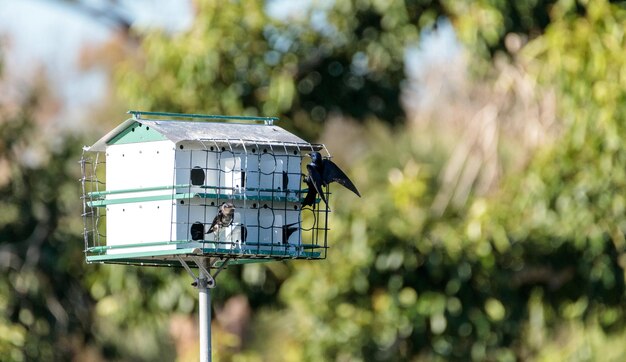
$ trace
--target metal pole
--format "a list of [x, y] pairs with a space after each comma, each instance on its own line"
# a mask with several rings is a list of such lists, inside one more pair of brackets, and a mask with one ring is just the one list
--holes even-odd
[[200, 362], [211, 362], [211, 298], [206, 276], [202, 275], [198, 280], [199, 302], [199, 323], [200, 345]]
[[[199, 295], [199, 330], [200, 362], [211, 362], [212, 358], [211, 353], [211, 300], [210, 289], [215, 287], [215, 279], [210, 273], [208, 268], [210, 264], [210, 260], [194, 257], [190, 257], [196, 264], [200, 270], [197, 278], [185, 260], [180, 255], [177, 258], [185, 269], [194, 279], [193, 286], [197, 287]], [[218, 269], [215, 276], [227, 265], [229, 259], [227, 258]]]

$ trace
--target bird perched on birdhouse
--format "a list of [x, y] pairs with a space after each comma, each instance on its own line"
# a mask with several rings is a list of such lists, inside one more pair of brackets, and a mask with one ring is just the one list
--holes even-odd
[[312, 161], [306, 166], [308, 173], [305, 178], [305, 181], [309, 189], [303, 202], [302, 205], [305, 206], [313, 205], [318, 194], [326, 205], [328, 204], [324, 192], [323, 187], [327, 187], [332, 182], [336, 182], [350, 190], [360, 197], [361, 196], [356, 187], [348, 177], [335, 163], [328, 159], [323, 159], [320, 153], [315, 151], [308, 154]]
[[234, 220], [234, 214], [236, 208], [232, 202], [226, 202], [219, 206], [217, 214], [213, 220], [207, 233], [208, 234], [213, 232], [218, 233], [220, 229], [226, 227], [231, 226]]

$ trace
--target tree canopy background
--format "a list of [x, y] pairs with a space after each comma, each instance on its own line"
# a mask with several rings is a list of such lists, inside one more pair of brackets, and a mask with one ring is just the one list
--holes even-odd
[[[549, 1], [521, 2], [386, 1], [362, 0], [314, 4], [286, 18], [273, 17], [266, 2], [195, 2], [197, 14], [191, 29], [175, 35], [157, 31], [128, 34], [137, 45], [115, 69], [119, 107], [159, 111], [280, 116], [282, 126], [308, 139], [324, 141], [364, 194], [360, 200], [347, 193], [335, 192], [327, 261], [240, 265], [220, 274], [215, 296], [214, 345], [215, 359], [239, 361], [397, 360], [623, 360], [625, 331], [626, 203], [625, 93], [626, 87], [626, 10], [623, 2]], [[126, 360], [197, 359], [194, 330], [195, 292], [183, 271], [84, 264], [77, 183], [80, 145], [91, 143], [101, 135], [64, 136], [61, 143], [48, 140], [38, 118], [49, 95], [41, 84], [18, 104], [0, 106], [0, 187], [2, 210], [0, 217], [0, 354], [9, 360], [58, 359]], [[456, 52], [415, 65], [415, 57], [428, 58], [424, 39], [444, 32], [449, 25], [458, 39]], [[113, 126], [123, 119], [106, 120]]]

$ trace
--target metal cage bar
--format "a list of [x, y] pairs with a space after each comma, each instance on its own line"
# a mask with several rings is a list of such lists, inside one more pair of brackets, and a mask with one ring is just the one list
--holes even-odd
[[[81, 161], [85, 253], [89, 262], [102, 262], [140, 264], [144, 263], [161, 264], [189, 246], [196, 245], [203, 257], [231, 257], [236, 260], [326, 259], [329, 209], [318, 198], [312, 206], [302, 208], [301, 203], [306, 192], [301, 178], [305, 151], [323, 151], [330, 158], [328, 151], [324, 145], [239, 139], [201, 139], [184, 141], [185, 148], [175, 148], [172, 184], [137, 189], [119, 190], [100, 189], [105, 183], [96, 178], [105, 163], [98, 160], [99, 152], [93, 157], [87, 157], [84, 151]], [[109, 204], [149, 202], [163, 197], [171, 201], [169, 236], [153, 242], [129, 242], [122, 245], [106, 245], [106, 234], [101, 234], [98, 230], [106, 224], [104, 213]], [[192, 241], [191, 228], [197, 221], [203, 225], [203, 233], [208, 229], [220, 203], [232, 200], [237, 209], [235, 220], [230, 231]], [[191, 184], [191, 170], [195, 167], [201, 168], [206, 177], [201, 185]], [[290, 227], [297, 229], [297, 238], [288, 233]], [[329, 201], [331, 194], [327, 187], [325, 195]], [[184, 220], [180, 210], [186, 210]], [[170, 248], [162, 252], [159, 247]], [[149, 251], [149, 247], [160, 252]], [[296, 187], [295, 178], [300, 181]], [[125, 194], [133, 196], [124, 199]], [[250, 240], [252, 234], [257, 240]]]

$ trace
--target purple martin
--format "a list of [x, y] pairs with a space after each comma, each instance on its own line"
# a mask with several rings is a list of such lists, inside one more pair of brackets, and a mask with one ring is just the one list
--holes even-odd
[[218, 233], [221, 227], [227, 227], [233, 224], [234, 219], [235, 205], [231, 202], [226, 202], [221, 204], [218, 208], [217, 214], [213, 220], [211, 225], [207, 233], [208, 234], [214, 232]]
[[313, 205], [315, 202], [316, 196], [318, 193], [327, 206], [327, 201], [323, 191], [322, 186], [327, 186], [332, 182], [337, 182], [353, 192], [358, 196], [361, 196], [356, 187], [348, 177], [335, 163], [328, 159], [323, 159], [319, 152], [312, 152], [307, 156], [310, 156], [312, 161], [306, 166], [309, 174], [305, 176], [305, 181], [308, 186], [308, 192], [301, 206]]

